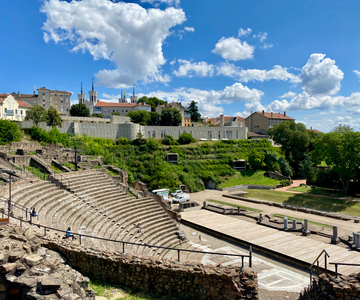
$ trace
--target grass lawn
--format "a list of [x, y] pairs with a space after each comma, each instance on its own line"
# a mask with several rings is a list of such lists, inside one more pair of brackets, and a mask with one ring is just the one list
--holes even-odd
[[318, 187], [312, 188], [309, 186], [301, 186], [297, 187], [289, 189], [289, 190], [293, 191], [306, 193], [311, 194], [321, 195], [337, 197], [343, 197], [352, 198], [348, 196], [350, 195], [345, 194], [340, 191], [335, 191], [334, 189], [322, 188]]
[[355, 216], [360, 216], [360, 202], [331, 198], [320, 197], [316, 195], [302, 194], [295, 194], [291, 193], [272, 190], [259, 190], [252, 189], [248, 190], [245, 190], [249, 193], [244, 197], [262, 200], [266, 200], [280, 203], [302, 207], [310, 208], [323, 211], [332, 212], [342, 213]]
[[264, 176], [265, 171], [247, 170], [248, 171], [238, 172], [233, 176], [224, 182], [219, 185], [220, 188], [223, 188], [238, 185], [242, 185], [253, 184], [260, 185], [275, 186], [280, 183], [280, 181], [275, 179], [269, 178]]
[[[274, 214], [274, 216], [282, 219], [285, 217], [286, 217], [290, 220], [293, 220], [294, 219], [298, 221], [303, 221], [305, 220], [293, 217], [283, 215], [279, 214]], [[321, 226], [324, 227], [332, 228], [334, 226], [329, 225], [316, 222], [308, 221], [308, 223]]]
[[261, 212], [261, 210], [256, 209], [248, 207], [238, 205], [234, 204], [221, 201], [210, 199], [206, 199], [206, 201], [208, 201], [221, 204], [230, 206], [235, 207], [240, 207], [242, 209], [248, 210], [256, 212]]
[[170, 300], [174, 298], [172, 298], [141, 292], [136, 292], [132, 290], [127, 289], [125, 290], [118, 286], [104, 283], [97, 281], [91, 281], [89, 284], [91, 288], [97, 292], [97, 296], [101, 296], [108, 299], [119, 300], [145, 300], [166, 299]]

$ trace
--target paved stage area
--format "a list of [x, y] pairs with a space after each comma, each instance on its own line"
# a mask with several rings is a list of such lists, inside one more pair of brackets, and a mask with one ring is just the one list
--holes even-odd
[[[310, 265], [324, 248], [330, 254], [329, 262], [360, 263], [360, 252], [350, 250], [345, 248], [311, 239], [304, 236], [298, 236], [286, 232], [241, 220], [228, 216], [204, 210], [195, 210], [193, 211], [186, 211], [182, 213], [182, 219], [194, 225], [210, 229], [222, 235], [227, 235], [240, 240], [256, 248], [263, 248], [280, 254], [286, 257], [296, 259]], [[360, 267], [348, 266], [339, 266], [339, 272], [343, 274], [348, 274], [360, 271]], [[329, 266], [329, 269], [334, 270], [334, 266]]]

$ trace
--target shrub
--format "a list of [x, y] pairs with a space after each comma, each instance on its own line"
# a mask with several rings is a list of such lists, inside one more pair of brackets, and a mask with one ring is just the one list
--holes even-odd
[[0, 144], [4, 145], [5, 144], [12, 142], [16, 142], [21, 140], [22, 135], [20, 130], [16, 123], [8, 120], [0, 120]]
[[168, 135], [165, 135], [165, 136], [161, 141], [162, 144], [167, 145], [176, 145], [177, 143], [173, 137]]
[[189, 144], [196, 141], [192, 136], [190, 133], [183, 133], [179, 136], [178, 143], [182, 145]]
[[289, 186], [290, 184], [290, 180], [281, 180], [280, 183], [281, 185], [285, 187], [285, 186]]

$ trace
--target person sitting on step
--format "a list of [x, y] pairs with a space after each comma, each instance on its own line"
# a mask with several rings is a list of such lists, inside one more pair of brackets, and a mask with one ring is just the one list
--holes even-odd
[[31, 213], [32, 218], [33, 217], [37, 217], [37, 220], [39, 220], [39, 216], [36, 211], [35, 207], [33, 207], [31, 211], [30, 209]]
[[71, 231], [71, 229], [69, 226], [68, 229], [66, 231], [66, 238], [72, 237], [71, 238], [73, 239], [71, 240], [76, 240], [76, 239]]

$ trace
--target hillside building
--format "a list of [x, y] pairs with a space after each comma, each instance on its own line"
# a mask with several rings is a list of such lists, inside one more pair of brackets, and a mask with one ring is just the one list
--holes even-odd
[[239, 116], [232, 117], [228, 116], [223, 116], [225, 115], [220, 114], [220, 116], [215, 118], [206, 118], [204, 121], [204, 123], [208, 125], [219, 126], [231, 126], [244, 127], [245, 125], [245, 119]]
[[286, 112], [282, 113], [265, 112], [264, 110], [261, 112], [255, 112], [253, 113], [245, 119], [245, 125], [248, 129], [249, 132], [257, 132], [264, 133], [266, 134], [268, 129], [279, 123], [283, 121], [294, 121], [296, 120], [286, 115]]
[[25, 119], [27, 111], [31, 106], [23, 101], [17, 100], [10, 94], [0, 94], [0, 119], [10, 120], [17, 121], [22, 121]]
[[70, 108], [71, 104], [71, 94], [70, 92], [55, 90], [51, 90], [43, 87], [38, 89], [37, 88], [38, 94], [35, 93], [35, 88], [33, 94], [20, 94], [20, 92], [16, 93], [12, 93], [12, 96], [17, 100], [19, 100], [32, 106], [36, 106], [36, 105], [44, 107], [47, 111], [50, 107], [54, 107], [60, 115], [69, 115]]
[[162, 110], [165, 108], [174, 108], [178, 110], [180, 112], [182, 120], [181, 125], [182, 126], [191, 126], [191, 116], [190, 114], [185, 112], [185, 109], [180, 102], [175, 102], [169, 103], [166, 101], [164, 105], [159, 104], [156, 106], [155, 111], [160, 115], [162, 114]]

